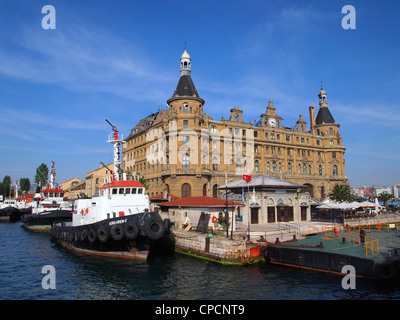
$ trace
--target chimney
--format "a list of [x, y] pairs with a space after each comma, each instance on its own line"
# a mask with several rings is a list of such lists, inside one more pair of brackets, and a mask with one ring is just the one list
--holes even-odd
[[309, 107], [310, 121], [310, 130], [312, 134], [314, 131], [314, 127], [316, 124], [315, 111], [315, 107], [316, 106], [312, 105]]

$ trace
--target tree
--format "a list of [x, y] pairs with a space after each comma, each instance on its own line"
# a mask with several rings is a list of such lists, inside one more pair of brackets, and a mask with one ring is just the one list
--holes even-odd
[[387, 209], [387, 202], [393, 198], [393, 195], [389, 193], [385, 192], [378, 194], [378, 198], [379, 200], [384, 202], [384, 205]]
[[46, 164], [44, 163], [43, 163], [36, 169], [35, 182], [36, 183], [41, 187], [45, 186], [45, 185], [47, 182], [48, 177], [49, 173], [49, 170]]
[[21, 178], [20, 181], [20, 188], [22, 192], [28, 192], [30, 188], [30, 182], [29, 178]]
[[6, 176], [3, 178], [3, 182], [2, 182], [0, 187], [2, 192], [5, 197], [8, 197], [10, 195], [11, 185], [11, 178], [10, 176]]
[[329, 198], [336, 201], [340, 202], [341, 201], [349, 201], [351, 200], [350, 195], [350, 186], [347, 184], [342, 185], [336, 184], [333, 189], [331, 193], [329, 194]]

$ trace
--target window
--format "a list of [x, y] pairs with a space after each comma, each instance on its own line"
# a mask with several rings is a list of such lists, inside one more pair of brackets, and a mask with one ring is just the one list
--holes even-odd
[[117, 194], [118, 193], [118, 189], [117, 188], [113, 188], [112, 190], [112, 194]]
[[215, 156], [212, 160], [212, 164], [213, 170], [218, 170], [218, 161], [216, 157]]
[[292, 174], [292, 165], [289, 161], [288, 166], [288, 173], [291, 174]]
[[183, 108], [183, 112], [186, 113], [188, 112], [188, 104], [186, 103], [184, 103]]
[[143, 190], [145, 189], [141, 188], [138, 188], [137, 191], [138, 189], [138, 194], [143, 194]]
[[276, 163], [274, 160], [272, 163], [272, 170], [275, 174], [277, 171]]
[[191, 188], [190, 184], [186, 183], [182, 184], [181, 190], [181, 194], [182, 198], [189, 197], [191, 196]]
[[259, 162], [260, 161], [256, 160], [254, 165], [255, 167], [255, 172], [258, 173], [259, 171]]
[[189, 140], [189, 136], [184, 136], [183, 139], [183, 144], [188, 144]]
[[290, 141], [290, 136], [288, 135], [286, 135], [286, 141], [290, 142], [288, 141]]
[[318, 170], [319, 168], [319, 175], [322, 175], [322, 165], [319, 165]]
[[333, 175], [336, 176], [338, 175], [338, 169], [336, 165], [333, 165]]
[[188, 170], [189, 166], [189, 159], [190, 159], [188, 154], [184, 154], [182, 157], [182, 168], [187, 168]]
[[125, 190], [125, 194], [130, 194], [131, 192], [131, 188], [126, 188]]
[[188, 128], [188, 120], [183, 120], [183, 126], [184, 128]]
[[332, 152], [332, 158], [335, 159], [336, 157], [336, 152]]
[[211, 132], [217, 132], [217, 126], [215, 125], [211, 125]]
[[137, 190], [136, 188], [132, 188], [132, 194], [136, 194]]

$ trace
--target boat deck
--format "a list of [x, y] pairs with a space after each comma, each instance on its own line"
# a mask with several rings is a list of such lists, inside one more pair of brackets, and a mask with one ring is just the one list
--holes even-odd
[[[396, 230], [387, 231], [369, 230], [367, 228], [366, 233], [365, 245], [359, 243], [358, 231], [350, 234], [346, 231], [339, 231], [335, 234], [320, 233], [306, 236], [305, 238], [294, 242], [284, 243], [282, 245], [294, 246], [301, 250], [303, 245], [305, 249], [347, 255], [361, 258], [374, 259], [380, 256], [381, 253], [386, 254], [390, 251], [400, 249], [400, 233]], [[321, 243], [322, 241], [323, 247], [312, 247]], [[400, 252], [396, 252], [393, 254], [398, 254]], [[346, 240], [342, 241], [343, 237]]]

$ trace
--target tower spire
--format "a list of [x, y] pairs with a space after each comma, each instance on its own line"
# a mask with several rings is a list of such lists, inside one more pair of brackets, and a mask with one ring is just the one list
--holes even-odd
[[186, 49], [186, 40], [185, 43], [185, 50], [180, 59], [180, 68], [181, 76], [186, 75], [190, 75], [191, 71], [191, 59]]

